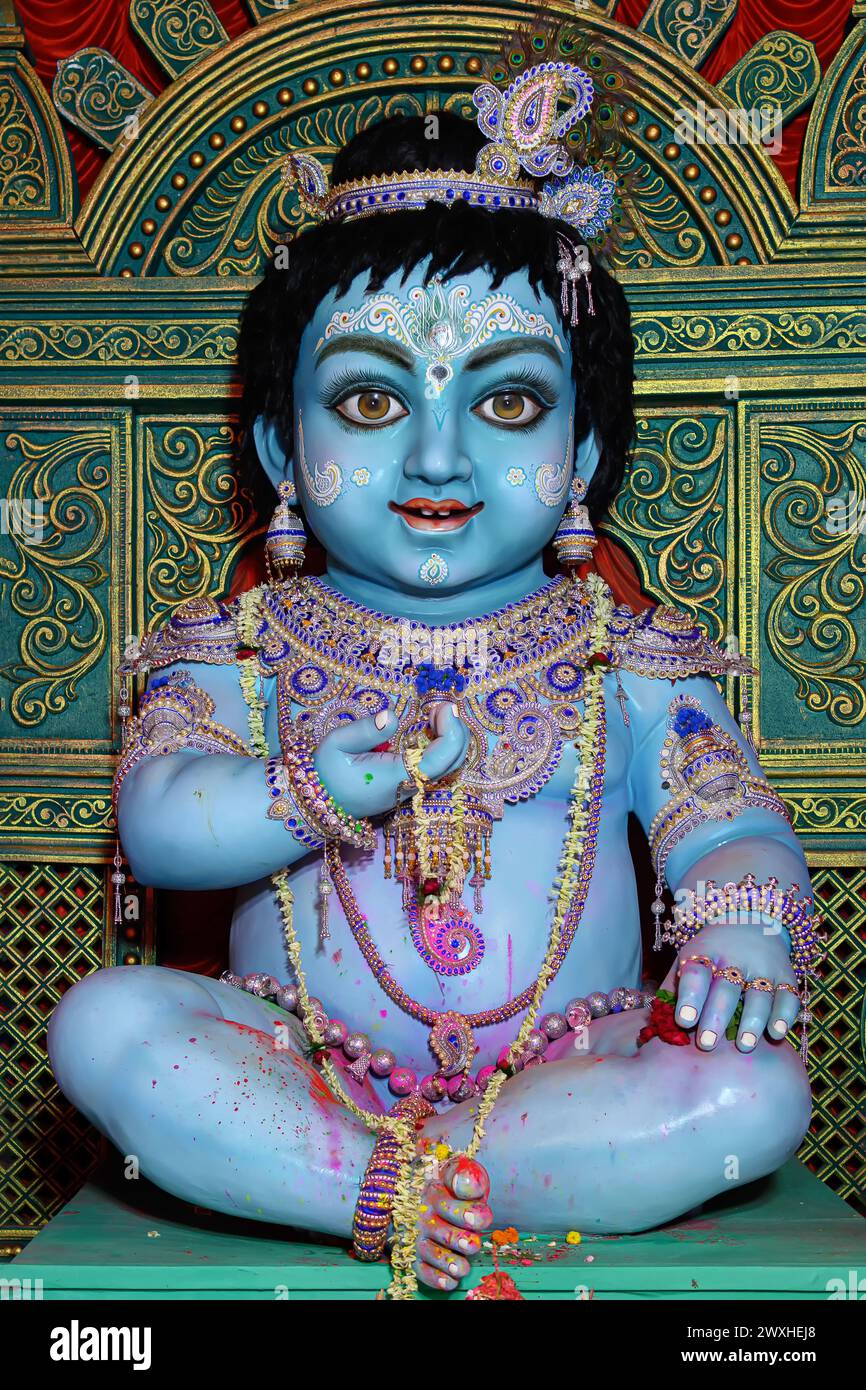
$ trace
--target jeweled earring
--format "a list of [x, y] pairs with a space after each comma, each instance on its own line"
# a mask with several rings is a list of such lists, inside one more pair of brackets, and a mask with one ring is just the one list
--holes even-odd
[[303, 564], [306, 541], [306, 534], [301, 518], [290, 509], [298, 500], [294, 483], [285, 479], [278, 487], [279, 500], [269, 526], [265, 546], [265, 563], [269, 582], [281, 583]]
[[565, 567], [578, 565], [590, 559], [597, 543], [597, 539], [589, 518], [588, 508], [582, 503], [589, 486], [581, 477], [574, 477], [572, 484], [572, 499], [562, 518], [553, 539], [553, 544], [559, 563]]

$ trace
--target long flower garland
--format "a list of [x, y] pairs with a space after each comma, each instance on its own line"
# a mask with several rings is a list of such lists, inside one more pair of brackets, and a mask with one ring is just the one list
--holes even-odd
[[[321, 1068], [332, 1090], [347, 1110], [374, 1132], [389, 1131], [399, 1143], [401, 1166], [392, 1212], [395, 1235], [392, 1251], [392, 1278], [387, 1294], [393, 1300], [412, 1300], [417, 1290], [415, 1263], [421, 1200], [427, 1176], [427, 1162], [416, 1154], [416, 1126], [408, 1118], [363, 1110], [349, 1095], [330, 1056], [312, 1008], [293, 918], [293, 895], [285, 869], [271, 876], [281, 915], [287, 951], [297, 983], [300, 1015], [319, 1054]], [[569, 823], [555, 883], [556, 903], [547, 950], [521, 1027], [509, 1050], [509, 1060], [523, 1051], [535, 1023], [542, 998], [554, 973], [554, 962], [579, 872], [587, 828], [592, 767], [603, 714], [603, 665], [593, 664], [587, 671], [585, 685], [585, 713], [577, 740], [578, 760], [568, 811]], [[472, 1134], [462, 1156], [473, 1159], [480, 1149], [486, 1125], [509, 1073], [500, 1069], [492, 1076], [475, 1112]], [[592, 630], [592, 650], [600, 655], [606, 652], [608, 623], [612, 608], [609, 592], [601, 579], [590, 575], [589, 583], [595, 600]], [[249, 707], [252, 733], [252, 705], [242, 678], [241, 686]]]
[[[260, 674], [256, 657], [240, 658], [237, 663], [239, 682], [247, 707], [251, 746], [256, 756], [265, 760], [271, 756], [265, 733], [264, 718], [265, 703], [260, 694]], [[262, 589], [258, 587], [245, 592], [239, 600], [237, 630], [242, 647], [251, 648], [255, 646]]]

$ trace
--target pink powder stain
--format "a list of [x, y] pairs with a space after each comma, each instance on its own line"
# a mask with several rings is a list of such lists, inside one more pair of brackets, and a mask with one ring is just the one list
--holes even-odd
[[332, 961], [335, 965], [339, 965], [342, 960], [342, 949], [339, 949], [332, 954]]
[[388, 1016], [388, 1012], [386, 1009], [382, 1009], [379, 1011], [381, 1019], [386, 1019]]

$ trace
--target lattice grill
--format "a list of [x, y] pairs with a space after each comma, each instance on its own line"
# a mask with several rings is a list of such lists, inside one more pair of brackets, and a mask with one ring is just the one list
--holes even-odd
[[0, 1152], [0, 1234], [11, 1238], [32, 1235], [76, 1191], [92, 1167], [99, 1145], [99, 1136], [65, 1100], [54, 1083], [46, 1051], [46, 1028], [51, 1012], [67, 988], [100, 965], [104, 926], [104, 874], [99, 866], [0, 864], [0, 1133], [2, 1137]]
[[810, 1130], [800, 1150], [800, 1158], [836, 1192], [866, 1214], [866, 1062], [863, 1038], [866, 1002], [866, 868], [813, 868], [811, 876], [817, 902], [825, 916], [825, 929], [829, 934], [829, 955], [813, 998], [814, 1019], [810, 1032], [810, 1066], [814, 1111]]

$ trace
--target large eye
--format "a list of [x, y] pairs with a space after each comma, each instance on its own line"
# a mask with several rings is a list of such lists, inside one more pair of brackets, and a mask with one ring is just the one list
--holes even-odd
[[391, 423], [409, 413], [401, 402], [387, 392], [376, 389], [370, 389], [365, 391], [352, 393], [336, 404], [337, 411], [351, 423], [376, 427]]
[[475, 408], [475, 412], [488, 422], [502, 426], [522, 426], [535, 422], [545, 409], [538, 401], [525, 393], [514, 391], [505, 391], [494, 394], [482, 401]]

